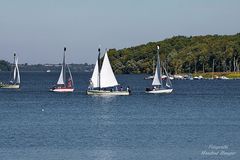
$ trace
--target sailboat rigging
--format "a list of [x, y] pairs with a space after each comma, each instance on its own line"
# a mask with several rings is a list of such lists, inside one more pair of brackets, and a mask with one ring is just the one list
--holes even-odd
[[125, 91], [124, 91], [122, 87], [119, 88], [119, 85], [114, 74], [109, 60], [107, 50], [106, 53], [104, 55], [103, 61], [101, 65], [101, 56], [100, 47], [98, 50], [98, 58], [95, 65], [92, 76], [89, 81], [90, 84], [89, 85], [87, 92], [88, 95], [128, 95], [130, 94], [130, 90], [128, 86]]
[[12, 70], [10, 74], [10, 78], [9, 83], [3, 84], [5, 83], [0, 84], [0, 88], [13, 89], [19, 89], [20, 87], [20, 74], [18, 66], [18, 58], [16, 57], [16, 53], [14, 53], [13, 69]]
[[[163, 66], [165, 65], [161, 65], [161, 63], [159, 53], [159, 46], [157, 46], [157, 62], [156, 66], [155, 73], [152, 84], [153, 87], [151, 88], [146, 88], [146, 93], [171, 93], [173, 90], [171, 81], [168, 73], [165, 67]], [[167, 82], [163, 83], [163, 79], [162, 77], [164, 71], [166, 75], [166, 81]]]
[[[73, 80], [71, 72], [69, 67], [66, 63], [65, 56], [66, 58], [66, 47], [64, 47], [64, 49], [63, 60], [60, 74], [56, 85], [51, 88], [50, 91], [57, 92], [73, 92], [74, 90]], [[66, 74], [66, 70], [68, 70], [69, 76], [67, 80]]]

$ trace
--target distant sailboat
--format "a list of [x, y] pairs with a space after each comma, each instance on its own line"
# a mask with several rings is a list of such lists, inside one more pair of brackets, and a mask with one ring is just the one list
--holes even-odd
[[130, 90], [128, 86], [126, 90], [125, 89], [124, 91], [122, 87], [118, 88], [119, 85], [113, 72], [108, 56], [107, 52], [105, 53], [102, 65], [101, 64], [100, 54], [100, 49], [98, 49], [99, 54], [95, 66], [92, 76], [90, 80], [90, 84], [88, 88], [87, 93], [89, 95], [128, 95], [130, 94]]
[[20, 87], [20, 74], [18, 66], [18, 58], [16, 57], [16, 53], [14, 53], [14, 60], [13, 69], [10, 74], [10, 78], [9, 83], [3, 84], [5, 83], [0, 84], [0, 88], [13, 89], [19, 89]]
[[[159, 54], [159, 46], [157, 46], [157, 62], [154, 78], [152, 84], [153, 87], [151, 88], [146, 88], [146, 93], [152, 93], [156, 94], [163, 93], [171, 93], [173, 90], [171, 81], [167, 71], [166, 70], [164, 66], [161, 67], [161, 64]], [[163, 84], [162, 75], [162, 67], [166, 75], [166, 82], [164, 83]]]
[[[66, 47], [64, 47], [64, 50], [63, 61], [60, 75], [56, 85], [51, 88], [50, 91], [55, 92], [73, 92], [74, 90], [73, 80], [71, 72], [69, 67], [65, 62], [66, 51]], [[66, 68], [68, 69], [69, 77], [67, 80], [66, 76]]]

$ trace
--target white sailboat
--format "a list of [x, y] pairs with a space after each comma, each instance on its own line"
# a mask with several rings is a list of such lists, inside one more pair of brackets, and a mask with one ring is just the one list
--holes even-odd
[[107, 52], [105, 53], [102, 65], [101, 66], [100, 53], [100, 49], [98, 49], [99, 54], [96, 63], [92, 76], [90, 80], [90, 84], [88, 88], [87, 93], [89, 95], [128, 95], [130, 94], [130, 90], [128, 86], [126, 90], [125, 89], [124, 91], [122, 87], [119, 88], [119, 85], [113, 72], [108, 56]]
[[9, 83], [2, 83], [0, 84], [0, 88], [13, 89], [19, 89], [20, 87], [20, 74], [18, 66], [18, 58], [16, 57], [16, 53], [14, 53], [14, 66], [12, 71], [11, 71]]
[[[73, 92], [74, 90], [73, 80], [71, 72], [69, 67], [65, 62], [66, 51], [66, 47], [64, 47], [64, 50], [63, 61], [60, 75], [56, 85], [51, 88], [50, 91], [55, 92]], [[67, 80], [66, 76], [66, 67], [68, 70], [69, 76]]]
[[[161, 67], [160, 59], [159, 54], [159, 46], [157, 46], [157, 62], [154, 78], [152, 84], [153, 87], [151, 88], [146, 88], [146, 93], [160, 94], [161, 93], [171, 93], [173, 90], [171, 81], [167, 71], [166, 70], [164, 66]], [[166, 75], [166, 82], [164, 83], [162, 79], [162, 67]]]

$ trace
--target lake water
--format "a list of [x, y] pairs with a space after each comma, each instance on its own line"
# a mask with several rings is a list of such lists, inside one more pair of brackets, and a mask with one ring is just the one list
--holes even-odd
[[[235, 160], [240, 159], [240, 80], [211, 80], [187, 81], [177, 80], [173, 81], [174, 91], [171, 95], [150, 95], [144, 93], [144, 88], [150, 86], [151, 81], [143, 79], [145, 75], [118, 75], [117, 78], [120, 84], [131, 86], [133, 92], [132, 96], [105, 97], [85, 95], [85, 90], [88, 85], [89, 73], [73, 73], [75, 84], [76, 92], [68, 94], [61, 94], [48, 92], [48, 89], [57, 81], [58, 73], [22, 73], [22, 89], [19, 91], [0, 90], [0, 160], [7, 160], [126, 160], [201, 160], [206, 159], [213, 160], [218, 159]], [[0, 73], [0, 80], [8, 79], [9, 73]]]

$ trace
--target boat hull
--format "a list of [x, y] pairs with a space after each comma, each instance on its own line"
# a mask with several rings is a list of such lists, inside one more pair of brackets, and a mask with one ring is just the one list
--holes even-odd
[[19, 89], [20, 87], [20, 85], [18, 84], [2, 84], [1, 86], [0, 84], [0, 88], [7, 89]]
[[56, 88], [54, 89], [50, 89], [51, 92], [60, 92], [64, 93], [69, 92], [73, 92], [74, 90], [74, 88]]
[[144, 78], [146, 80], [153, 80], [154, 78], [154, 76], [149, 76]]
[[157, 89], [155, 90], [145, 91], [146, 93], [155, 94], [168, 94], [172, 93], [173, 89]]
[[114, 96], [119, 96], [117, 95], [121, 96], [125, 96], [130, 95], [130, 92], [128, 91], [112, 91], [98, 90], [87, 90], [87, 95], [99, 95]]

